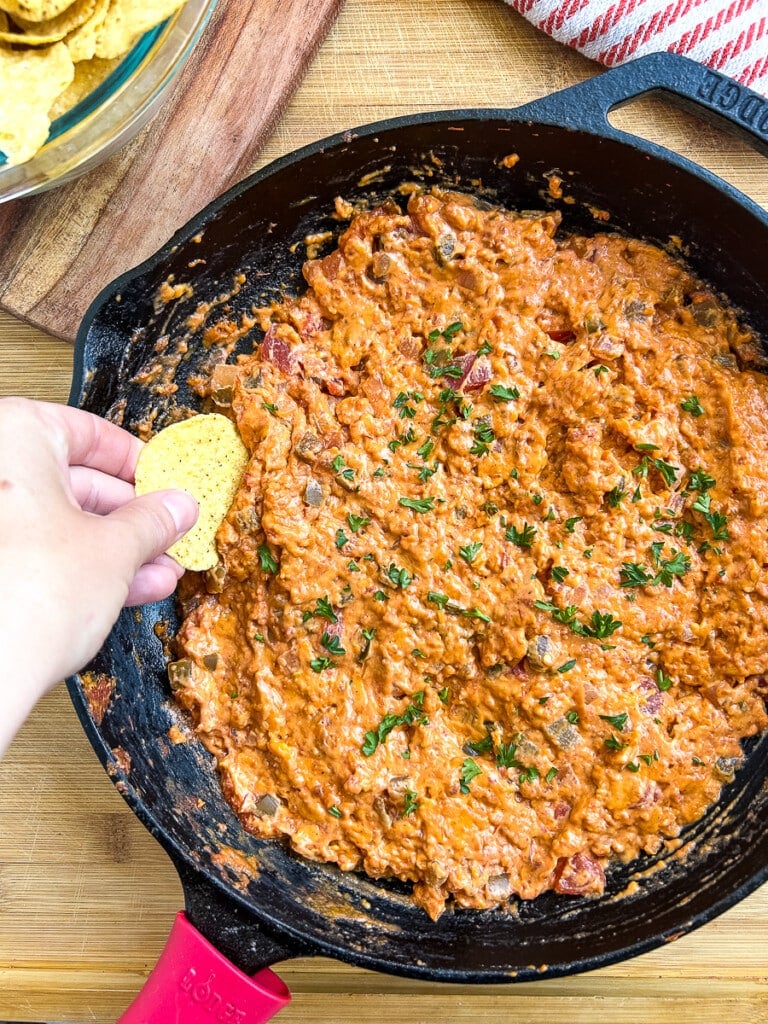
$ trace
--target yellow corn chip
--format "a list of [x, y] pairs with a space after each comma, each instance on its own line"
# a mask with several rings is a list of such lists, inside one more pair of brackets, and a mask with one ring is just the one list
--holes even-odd
[[100, 85], [119, 64], [119, 59], [109, 61], [95, 58], [76, 63], [74, 79], [64, 92], [57, 98], [49, 113], [52, 122], [74, 107]]
[[59, 14], [54, 17], [41, 21], [36, 21], [18, 15], [14, 17], [14, 22], [20, 30], [38, 35], [62, 33], [62, 37], [73, 31], [87, 20], [92, 14], [96, 5], [96, 0], [74, 0]]
[[51, 33], [43, 35], [32, 33], [0, 30], [0, 41], [14, 45], [24, 45], [32, 47], [37, 47], [48, 46], [59, 41], [63, 38], [65, 33]]
[[107, 59], [116, 57], [126, 52], [137, 37], [162, 22], [182, 6], [183, 0], [111, 0], [108, 12], [98, 36], [95, 51], [95, 56]]
[[0, 148], [10, 165], [21, 163], [31, 158], [46, 141], [50, 125], [49, 111], [56, 97], [67, 87], [74, 77], [74, 67], [66, 46], [60, 41], [52, 46], [40, 49], [15, 50], [0, 45]]
[[64, 41], [69, 50], [73, 62], [78, 63], [82, 61], [89, 60], [95, 56], [97, 40], [109, 8], [110, 0], [96, 0], [95, 6], [89, 18], [76, 29], [65, 37]]
[[0, 8], [16, 19], [17, 17], [36, 22], [46, 21], [58, 16], [72, 4], [72, 0], [0, 0]]
[[199, 518], [194, 527], [169, 549], [169, 553], [185, 568], [200, 571], [212, 568], [219, 561], [214, 537], [233, 501], [249, 459], [249, 454], [233, 423], [220, 413], [196, 416], [170, 426], [156, 434], [143, 448], [136, 467], [135, 482], [137, 495], [168, 488], [180, 488], [192, 494], [199, 503]]

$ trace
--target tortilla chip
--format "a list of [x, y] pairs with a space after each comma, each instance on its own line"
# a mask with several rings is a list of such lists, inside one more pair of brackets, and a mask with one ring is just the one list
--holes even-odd
[[119, 64], [119, 59], [109, 61], [95, 58], [76, 63], [74, 79], [63, 93], [56, 100], [49, 113], [50, 119], [54, 121], [79, 103], [99, 86]]
[[143, 448], [136, 467], [135, 481], [137, 494], [169, 488], [180, 488], [192, 494], [199, 503], [199, 518], [194, 527], [167, 552], [185, 568], [200, 571], [212, 568], [220, 560], [214, 538], [233, 501], [249, 459], [249, 454], [234, 425], [226, 416], [215, 413], [195, 416], [161, 430]]
[[74, 67], [65, 43], [57, 42], [52, 46], [40, 49], [16, 50], [0, 46], [0, 149], [5, 155], [9, 165], [19, 164], [31, 158], [46, 141], [50, 126], [49, 111], [56, 97], [67, 87], [74, 77]]
[[63, 39], [65, 33], [55, 33], [42, 35], [24, 32], [0, 30], [0, 41], [15, 45], [23, 45], [34, 47], [48, 46]]
[[122, 55], [130, 48], [136, 38], [161, 23], [182, 6], [183, 0], [111, 0], [108, 11], [96, 44], [95, 56], [108, 59]]
[[17, 15], [13, 20], [20, 30], [39, 35], [61, 33], [62, 37], [82, 25], [93, 13], [97, 0], [73, 0], [68, 7], [55, 17], [38, 22]]
[[72, 0], [0, 0], [0, 9], [6, 11], [14, 20], [18, 17], [35, 22], [45, 21], [56, 17], [72, 4]]
[[78, 63], [82, 61], [89, 60], [95, 56], [97, 40], [109, 8], [110, 0], [96, 0], [93, 10], [89, 18], [71, 33], [66, 36], [64, 41], [68, 48], [73, 62]]

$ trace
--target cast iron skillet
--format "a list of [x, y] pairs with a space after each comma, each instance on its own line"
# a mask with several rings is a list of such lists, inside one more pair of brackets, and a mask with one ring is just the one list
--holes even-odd
[[[678, 56], [655, 54], [518, 109], [434, 112], [367, 126], [315, 143], [262, 169], [205, 209], [150, 260], [111, 284], [93, 303], [78, 334], [75, 377], [70, 402], [135, 426], [159, 400], [131, 378], [147, 362], [158, 337], [189, 338], [190, 353], [176, 370], [176, 404], [196, 405], [186, 378], [210, 356], [184, 320], [199, 303], [230, 292], [238, 271], [246, 281], [227, 306], [235, 314], [288, 289], [300, 290], [306, 234], [340, 230], [332, 216], [334, 196], [380, 202], [406, 180], [450, 185], [521, 210], [559, 207], [568, 230], [602, 230], [589, 208], [610, 211], [609, 227], [664, 244], [680, 235], [690, 267], [742, 309], [746, 320], [768, 339], [768, 215], [744, 195], [680, 156], [615, 130], [606, 120], [610, 108], [654, 89], [727, 120], [768, 153], [768, 102], [720, 75]], [[188, 920], [247, 974], [295, 955], [324, 954], [384, 972], [455, 982], [501, 982], [571, 974], [639, 954], [699, 926], [750, 893], [768, 877], [767, 737], [749, 745], [746, 764], [707, 816], [685, 834], [683, 850], [608, 871], [607, 893], [599, 899], [577, 899], [548, 894], [506, 910], [447, 912], [436, 924], [409, 901], [407, 885], [374, 880], [305, 861], [275, 842], [263, 842], [245, 833], [221, 795], [211, 759], [194, 739], [176, 746], [167, 739], [171, 724], [186, 728], [170, 701], [160, 629], [177, 624], [172, 601], [123, 613], [101, 652], [87, 670], [69, 681], [70, 694], [94, 749], [125, 799], [174, 860], [184, 885]], [[192, 1004], [209, 1009], [224, 971], [181, 958], [176, 966], [175, 999], [185, 992], [191, 1002], [181, 1015], [189, 1022]], [[176, 283], [191, 282], [195, 294], [161, 306], [154, 301], [159, 287], [171, 274]], [[570, 203], [551, 198], [545, 175], [557, 170]], [[145, 1006], [140, 1021], [176, 1019], [167, 1008], [155, 1019]], [[513, 151], [521, 158], [512, 169], [499, 165]]]

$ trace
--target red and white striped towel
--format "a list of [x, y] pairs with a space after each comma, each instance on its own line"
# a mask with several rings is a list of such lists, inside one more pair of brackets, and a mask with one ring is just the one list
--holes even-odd
[[595, 60], [608, 66], [616, 65], [650, 52], [667, 50], [688, 56], [715, 69], [768, 96], [768, 0], [506, 0], [510, 5], [541, 30]]

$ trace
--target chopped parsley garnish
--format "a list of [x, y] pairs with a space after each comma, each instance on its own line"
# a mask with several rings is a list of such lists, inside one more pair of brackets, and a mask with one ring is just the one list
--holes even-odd
[[421, 482], [425, 482], [433, 476], [437, 471], [440, 465], [437, 461], [431, 466], [426, 464], [419, 468], [418, 478]]
[[565, 715], [566, 719], [569, 723], [574, 725], [579, 723], [580, 718], [579, 713], [575, 709], [570, 711]]
[[716, 485], [716, 480], [699, 467], [698, 469], [692, 471], [686, 486], [686, 491], [695, 491], [704, 492], [712, 488]]
[[413, 576], [404, 568], [396, 566], [395, 563], [390, 563], [386, 573], [389, 580], [399, 589], [406, 589], [413, 580]]
[[381, 602], [385, 602], [389, 600], [389, 599], [385, 592], [381, 590], [379, 590], [374, 593], [374, 600]]
[[603, 639], [608, 637], [622, 627], [622, 622], [613, 618], [610, 613], [602, 613], [594, 611], [589, 624], [582, 627], [585, 636], [599, 639]]
[[338, 455], [332, 460], [331, 467], [333, 472], [347, 480], [352, 481], [354, 477], [354, 471], [350, 468], [345, 468], [344, 458], [340, 455]]
[[364, 640], [364, 642], [357, 660], [361, 662], [365, 660], [370, 652], [371, 645], [376, 633], [376, 628], [367, 629], [362, 627], [362, 633]]
[[618, 507], [625, 496], [625, 490], [623, 484], [620, 483], [614, 487], [611, 491], [607, 492], [606, 499], [609, 505], [614, 508]]
[[537, 601], [533, 602], [538, 609], [550, 612], [554, 621], [569, 626], [575, 633], [580, 633], [583, 628], [576, 620], [576, 615], [579, 610], [577, 606], [566, 606], [563, 610], [551, 602]]
[[662, 668], [658, 666], [657, 671], [657, 685], [659, 690], [663, 692], [667, 691], [672, 687], [673, 683], [672, 677], [666, 676]]
[[354, 560], [350, 560], [347, 565], [348, 571], [357, 573], [362, 572], [360, 568]]
[[652, 581], [653, 577], [643, 565], [636, 563], [624, 562], [620, 571], [620, 586], [623, 588], [644, 586]]
[[[668, 487], [676, 482], [678, 468], [658, 458], [651, 458], [644, 456], [640, 464], [632, 471], [633, 475], [640, 476], [642, 479], [646, 479], [650, 468], [655, 468], [663, 478]], [[638, 448], [648, 449], [648, 446], [637, 445]], [[657, 446], [649, 446], [654, 449]]]
[[661, 552], [665, 543], [660, 541], [653, 543], [650, 547], [653, 564], [658, 571], [654, 576], [643, 564], [624, 562], [620, 574], [620, 584], [622, 588], [661, 585], [672, 587], [675, 577], [680, 577], [686, 574], [691, 569], [691, 558], [681, 552], [672, 549], [671, 557], [667, 559], [661, 559]]
[[279, 566], [277, 561], [272, 554], [269, 548], [265, 545], [258, 546], [258, 555], [262, 571], [273, 574], [278, 572]]
[[338, 528], [336, 532], [335, 546], [340, 552], [349, 541], [349, 539], [344, 532], [342, 528]]
[[266, 639], [264, 635], [260, 633], [255, 633], [254, 638], [257, 642], [262, 643], [266, 643]]
[[472, 758], [466, 758], [462, 764], [460, 772], [460, 792], [467, 795], [470, 791], [469, 784], [473, 779], [482, 774], [482, 770]]
[[692, 509], [702, 514], [712, 530], [714, 540], [728, 540], [730, 537], [727, 527], [728, 518], [725, 514], [711, 510], [711, 496], [707, 493], [700, 493], [692, 505]]
[[517, 745], [511, 742], [507, 744], [501, 742], [496, 752], [496, 763], [498, 767], [511, 768], [522, 768], [522, 763], [516, 757]]
[[575, 516], [566, 519], [565, 524], [566, 529], [568, 533], [574, 533], [575, 527], [578, 522], [582, 521], [583, 517], [579, 516]]
[[428, 459], [435, 447], [435, 442], [429, 439], [417, 449], [417, 454], [424, 460]]
[[567, 673], [573, 669], [577, 663], [577, 661], [575, 658], [567, 661], [558, 668], [557, 672], [561, 674]]
[[554, 779], [558, 773], [558, 769], [554, 766], [550, 768], [545, 777], [545, 783], [551, 783]]
[[459, 548], [459, 553], [468, 565], [472, 563], [483, 546], [481, 542], [473, 542]]
[[659, 755], [657, 749], [651, 754], [640, 754], [639, 758], [647, 764], [645, 765], [651, 766], [654, 761], [659, 761]]
[[424, 698], [424, 691], [418, 691], [412, 695], [412, 701], [406, 709], [403, 715], [398, 715], [391, 713], [384, 716], [376, 729], [367, 731], [364, 736], [364, 742], [361, 749], [364, 756], [368, 757], [372, 755], [380, 744], [384, 744], [388, 736], [393, 729], [402, 725], [428, 725], [428, 719], [422, 709]]
[[655, 451], [659, 450], [658, 446], [650, 443], [639, 443], [635, 445], [637, 450], [644, 451]]
[[470, 454], [481, 456], [486, 455], [490, 450], [490, 445], [495, 441], [496, 437], [494, 430], [490, 425], [482, 421], [476, 421], [473, 432], [474, 442], [470, 449]]
[[638, 484], [632, 496], [631, 501], [633, 503], [638, 503], [641, 499], [641, 490]]
[[321, 645], [331, 654], [337, 656], [342, 656], [346, 654], [346, 650], [342, 645], [338, 636], [329, 634], [328, 632], [324, 632], [321, 638]]
[[495, 384], [490, 387], [489, 392], [495, 401], [500, 402], [506, 402], [518, 400], [520, 396], [519, 390], [514, 386], [510, 388], [499, 384]]
[[411, 401], [417, 404], [424, 400], [424, 395], [416, 391], [410, 391], [406, 392], [400, 392], [393, 403], [393, 407], [399, 410], [399, 415], [401, 419], [406, 418], [413, 419], [416, 415], [416, 410], [414, 406], [407, 404]]
[[278, 412], [278, 405], [264, 401], [261, 406], [271, 414], [271, 415], [276, 416]]
[[562, 583], [569, 574], [569, 570], [564, 567], [553, 567], [551, 571], [551, 576], [557, 583]]
[[625, 763], [625, 770], [635, 773], [640, 772], [640, 767], [638, 763], [633, 761]]
[[448, 596], [441, 593], [429, 591], [427, 595], [427, 600], [448, 612], [459, 615], [466, 618], [477, 619], [486, 623], [491, 623], [490, 617], [476, 608], [466, 609], [450, 600]]
[[493, 350], [492, 346], [485, 340], [484, 340], [477, 351], [477, 356], [479, 357], [485, 355], [492, 354]]
[[505, 534], [506, 539], [522, 549], [530, 548], [536, 535], [536, 528], [530, 525], [525, 521], [522, 530], [518, 530], [513, 526], [508, 527]]
[[668, 559], [663, 559], [657, 562], [659, 570], [653, 582], [656, 585], [660, 583], [668, 587], [672, 586], [675, 575], [679, 577], [685, 575], [691, 569], [691, 558], [681, 552], [672, 549], [672, 557]]
[[601, 364], [594, 368], [594, 375], [598, 380], [602, 373], [608, 373], [610, 369], [606, 366]]
[[342, 818], [342, 812], [338, 806], [334, 805], [328, 809], [328, 813], [332, 816], [338, 819]]
[[350, 528], [353, 533], [357, 533], [370, 523], [370, 519], [364, 516], [357, 516], [353, 514], [349, 514], [347, 517], [347, 521]]
[[539, 777], [539, 770], [534, 766], [529, 766], [521, 771], [519, 777], [519, 783], [521, 784], [537, 780]]
[[419, 808], [419, 803], [416, 791], [406, 790], [404, 794], [404, 811], [403, 809], [404, 816], [408, 816], [414, 813]]
[[695, 417], [699, 417], [705, 414], [705, 410], [701, 405], [697, 396], [693, 395], [681, 401], [680, 405], [682, 409]]
[[609, 749], [615, 751], [620, 751], [629, 745], [625, 742], [621, 741], [613, 734], [604, 740], [604, 746]]
[[623, 731], [627, 723], [629, 717], [627, 712], [623, 712], [617, 715], [599, 715], [600, 719], [606, 721], [614, 727], [619, 732]]
[[438, 697], [443, 704], [448, 704], [450, 692], [447, 686], [438, 691]]
[[428, 497], [420, 499], [414, 499], [403, 497], [399, 498], [399, 505], [413, 510], [418, 513], [423, 514], [434, 509], [434, 503], [435, 499], [432, 497]]
[[414, 648], [411, 652], [412, 656], [421, 659], [426, 659], [427, 656], [418, 648]]
[[466, 752], [475, 756], [492, 753], [493, 749], [493, 740], [491, 734], [487, 734], [481, 740], [468, 742], [465, 746]]
[[333, 663], [330, 658], [324, 656], [310, 660], [310, 667], [314, 672], [319, 673], [325, 669], [331, 667]]
[[334, 611], [328, 596], [317, 599], [315, 610], [309, 614], [326, 619], [332, 623], [338, 623], [338, 618]]
[[541, 494], [536, 493], [531, 495], [531, 499], [536, 506], [542, 504], [544, 499]]

